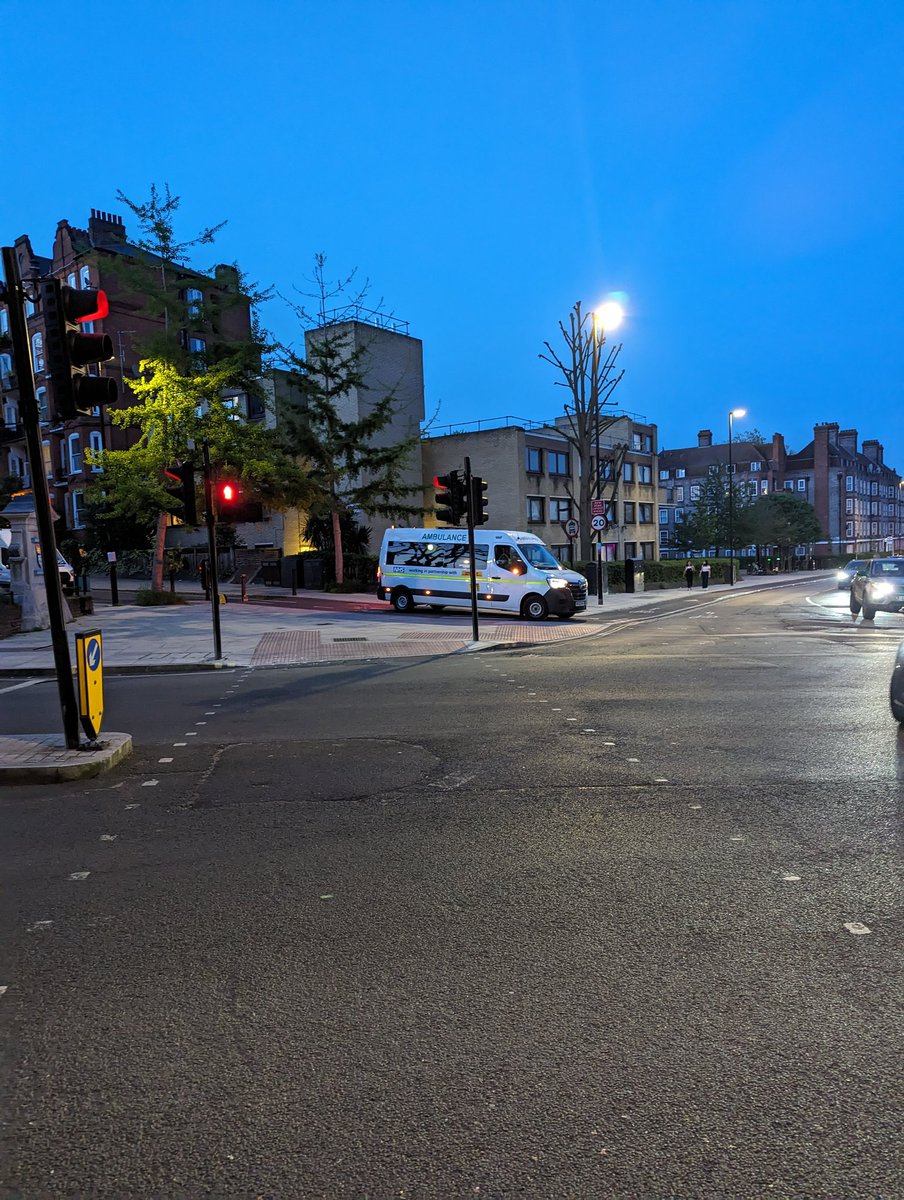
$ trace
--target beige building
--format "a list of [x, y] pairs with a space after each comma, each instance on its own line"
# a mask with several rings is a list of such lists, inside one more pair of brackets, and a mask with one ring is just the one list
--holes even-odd
[[[422, 443], [426, 507], [434, 504], [434, 477], [463, 467], [465, 455], [470, 457], [472, 472], [488, 480], [488, 520], [491, 527], [531, 531], [538, 534], [563, 563], [580, 560], [580, 541], [569, 537], [563, 526], [571, 517], [586, 522], [578, 512], [579, 467], [574, 450], [560, 429], [569, 418], [562, 416], [551, 424], [506, 418], [492, 428], [467, 428], [425, 437]], [[604, 498], [607, 502], [609, 525], [603, 536], [607, 560], [627, 557], [658, 558], [658, 451], [656, 426], [622, 414], [600, 437], [600, 457]], [[428, 511], [424, 525], [437, 524]]]

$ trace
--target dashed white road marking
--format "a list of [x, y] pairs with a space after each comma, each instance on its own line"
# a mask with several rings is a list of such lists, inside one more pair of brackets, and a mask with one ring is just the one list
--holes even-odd
[[208, 712], [205, 712], [204, 716], [216, 715], [215, 711], [212, 710]]
[[141, 806], [137, 803], [132, 803], [125, 805], [125, 810], [129, 810], [136, 809]]
[[33, 932], [49, 928], [53, 924], [53, 920], [39, 920], [27, 927], [27, 932]]
[[688, 806], [692, 810], [700, 810], [703, 806], [699, 804], [692, 804]]
[[68, 876], [69, 880], [76, 881], [82, 881], [88, 878], [91, 872], [87, 871], [81, 871], [79, 872], [73, 872]]
[[188, 731], [190, 732], [186, 732], [183, 736], [187, 737], [198, 736], [196, 731]]
[[112, 842], [117, 839], [118, 835], [114, 834], [101, 834], [100, 837], [100, 841], [105, 842]]
[[593, 728], [586, 728], [582, 730], [582, 732], [587, 733], [595, 733], [597, 729]]
[[852, 934], [857, 935], [869, 934], [872, 931], [864, 924], [858, 921], [844, 922], [844, 928]]
[[578, 719], [573, 717], [568, 717], [570, 718], [566, 718], [566, 721], [571, 722], [577, 722]]
[[617, 744], [613, 741], [605, 741], [604, 740], [603, 745], [613, 747]]
[[666, 778], [658, 777], [652, 780], [657, 783], [667, 783], [670, 781]]
[[7, 990], [7, 985], [0, 985], [0, 996], [4, 995]]
[[152, 779], [150, 780], [143, 781], [142, 786], [145, 787], [157, 786], [159, 782], [157, 779]]
[[795, 882], [800, 881], [801, 876], [788, 872], [783, 872], [781, 876], [783, 881], [791, 882]]
[[630, 757], [625, 760], [628, 762], [632, 762], [636, 763], [640, 762], [640, 759], [635, 757]]
[[197, 726], [206, 726], [208, 722], [204, 721], [199, 721], [194, 724]]
[[174, 761], [173, 757], [163, 757], [158, 759], [158, 763], [170, 763]]
[[733, 842], [743, 842], [745, 839], [740, 835], [732, 835], [729, 839]]
[[172, 744], [175, 747], [183, 747], [187, 746], [188, 742], [177, 742]]
[[561, 707], [553, 707], [551, 711], [559, 712], [562, 711]]

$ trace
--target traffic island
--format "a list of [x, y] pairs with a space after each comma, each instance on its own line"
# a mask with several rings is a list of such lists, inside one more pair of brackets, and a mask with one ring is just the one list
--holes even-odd
[[64, 734], [25, 734], [0, 736], [0, 785], [63, 782], [93, 777], [109, 770], [132, 752], [132, 736], [124, 733], [109, 733], [103, 735], [93, 747], [84, 749], [69, 749]]

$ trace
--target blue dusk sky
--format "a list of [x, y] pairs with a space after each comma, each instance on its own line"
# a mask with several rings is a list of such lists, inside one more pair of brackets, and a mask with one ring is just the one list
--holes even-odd
[[[150, 4], [0, 0], [6, 55], [1, 236], [5, 245], [27, 231], [37, 252], [49, 253], [58, 219], [85, 226], [91, 207], [130, 215], [116, 199], [117, 189], [141, 201], [155, 182], [182, 196], [178, 231], [185, 237], [224, 218], [229, 224], [194, 265], [237, 260], [251, 278], [286, 293], [303, 284], [318, 251], [335, 277], [353, 270], [424, 345], [427, 411], [439, 426], [510, 415], [537, 420], [560, 413], [565, 394], [539, 355], [577, 299], [591, 307], [613, 291], [627, 295], [619, 406], [658, 424], [662, 448], [694, 444], [701, 427], [725, 442], [730, 408], [749, 410], [735, 430], [782, 431], [793, 450], [809, 442], [814, 422], [833, 421], [884, 442], [887, 461], [903, 472], [904, 282], [902, 239], [904, 5], [898, 0], [748, 0], [603, 3], [567, 0], [321, 2], [202, 0]], [[294, 315], [276, 300], [263, 316], [284, 342], [299, 338]], [[70, 136], [60, 119], [67, 96], [74, 116]]]

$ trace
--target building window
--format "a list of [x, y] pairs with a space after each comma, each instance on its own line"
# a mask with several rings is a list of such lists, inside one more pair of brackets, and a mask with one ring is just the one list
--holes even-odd
[[634, 464], [630, 462], [625, 462], [623, 465], [623, 479], [626, 483], [634, 481]]
[[623, 516], [625, 524], [631, 524], [635, 523], [636, 517], [636, 507], [634, 502], [625, 502], [623, 505]]
[[659, 477], [660, 481], [668, 480], [671, 476], [671, 473], [669, 469], [660, 469], [659, 473]]
[[554, 498], [550, 500], [550, 520], [554, 522], [564, 522], [571, 518], [572, 514], [572, 503], [570, 499], [558, 499]]
[[751, 472], [757, 472], [761, 471], [762, 466], [761, 462], [757, 461], [751, 461], [749, 468]]
[[41, 387], [36, 389], [35, 394], [36, 401], [39, 413], [39, 421], [48, 421], [47, 392], [46, 387]]
[[794, 491], [794, 480], [785, 480], [783, 484], [783, 490], [788, 491]]
[[642, 503], [638, 505], [639, 523], [644, 524], [653, 523], [653, 504]]
[[188, 337], [188, 348], [191, 353], [200, 354], [204, 354], [206, 351], [206, 343], [205, 339], [193, 335]]
[[758, 485], [755, 480], [747, 485], [747, 494], [749, 498], [754, 499], [758, 496]]
[[569, 456], [567, 452], [558, 452], [548, 451], [548, 470], [550, 475], [565, 476], [569, 474]]
[[654, 542], [643, 542], [640, 544], [641, 550], [641, 558], [647, 561], [652, 561], [654, 558]]
[[3, 407], [3, 424], [7, 430], [14, 430], [18, 422], [18, 414], [16, 406], [11, 403], [5, 403]]
[[761, 494], [766, 495], [769, 489], [768, 480], [761, 480]]
[[632, 451], [639, 452], [642, 448], [642, 439], [640, 433], [632, 433]]
[[686, 478], [686, 470], [683, 468], [676, 468], [675, 473], [675, 478]]
[[66, 275], [66, 284], [73, 289], [77, 289], [77, 276], [75, 272], [72, 272]]
[[659, 524], [668, 524], [670, 519], [670, 512], [669, 508], [659, 507]]
[[193, 288], [187, 288], [184, 293], [187, 310], [189, 316], [200, 316], [203, 299], [203, 295], [200, 290]]
[[670, 541], [670, 530], [660, 530], [659, 535], [659, 543], [661, 547], [668, 546]]
[[69, 474], [68, 465], [69, 467], [68, 444], [65, 439], [61, 439], [59, 443], [60, 467], [61, 474], [65, 476]]
[[[100, 431], [92, 431], [89, 435], [89, 445], [93, 455], [99, 455], [102, 451], [102, 437]], [[91, 469], [94, 474], [102, 471], [102, 467], [96, 461], [92, 463]]]
[[562, 544], [552, 544], [550, 548], [555, 558], [562, 564], [568, 564], [573, 562], [574, 558], [574, 552], [573, 543], [570, 542]]
[[633, 542], [626, 542], [624, 549], [626, 558], [632, 558], [636, 557], [636, 543], [632, 541]]
[[802, 478], [797, 480], [797, 490], [800, 492], [805, 492], [807, 488], [807, 480]]
[[33, 369], [36, 373], [44, 371], [45, 367], [43, 344], [43, 335], [40, 331], [33, 335], [31, 340], [32, 350]]
[[684, 486], [677, 486], [675, 489], [674, 496], [675, 502], [679, 504], [683, 504], [685, 499], [685, 490]]
[[643, 439], [644, 451], [648, 453], [653, 453], [653, 440], [651, 434], [646, 434]]
[[534, 447], [526, 447], [526, 469], [528, 473], [537, 474], [541, 474], [543, 469], [542, 464], [542, 449]]
[[695, 501], [700, 498], [701, 490], [701, 486], [697, 484], [692, 484], [689, 489], [689, 497], [691, 501]]
[[637, 476], [639, 484], [652, 484], [652, 468], [648, 465], [642, 464], [638, 464], [637, 469]]
[[79, 273], [79, 285], [81, 289], [91, 289], [90, 267], [86, 266], [82, 266]]
[[82, 464], [82, 459], [80, 447], [80, 437], [77, 433], [69, 436], [68, 440], [69, 448], [69, 473], [74, 475], [81, 472]]
[[73, 526], [75, 528], [83, 528], [85, 524], [84, 517], [84, 493], [79, 491], [71, 493]]
[[851, 475], [846, 475], [846, 492], [852, 492], [855, 490], [854, 485], [854, 477]]
[[4, 353], [0, 355], [0, 385], [7, 390], [10, 386], [10, 377], [12, 374], [12, 360], [11, 355]]
[[7, 333], [9, 329], [9, 325], [8, 310], [5, 308], [0, 308], [0, 333]]
[[544, 512], [544, 508], [545, 502], [543, 497], [527, 497], [527, 519], [529, 524], [544, 523], [545, 519]]

